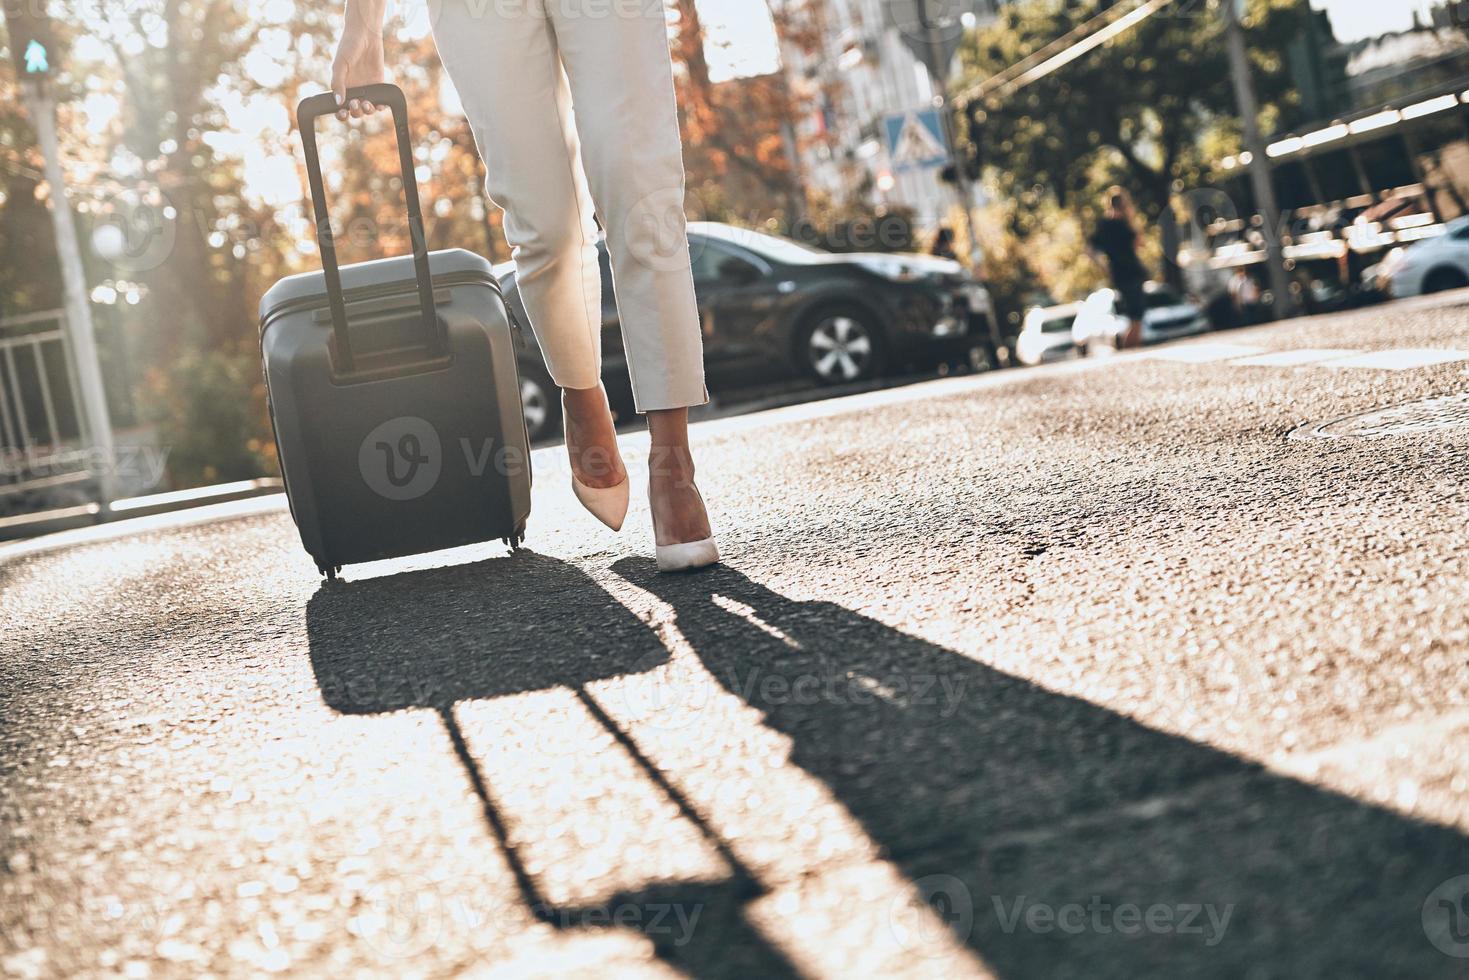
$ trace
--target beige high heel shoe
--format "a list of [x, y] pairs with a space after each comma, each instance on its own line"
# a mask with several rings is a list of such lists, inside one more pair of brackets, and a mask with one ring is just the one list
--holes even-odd
[[[602, 523], [614, 531], [619, 531], [624, 522], [629, 507], [630, 493], [630, 484], [624, 464], [624, 477], [618, 484], [608, 487], [593, 487], [581, 482], [572, 471], [571, 479], [573, 493], [581, 504]], [[565, 410], [565, 397], [563, 394], [563, 417], [567, 426], [571, 423], [569, 415]], [[570, 444], [569, 436], [565, 441]]]
[[[696, 570], [716, 563], [721, 559], [714, 536], [691, 542], [665, 544], [658, 542], [659, 532], [656, 515], [656, 511], [652, 511], [655, 539], [655, 554], [658, 571], [667, 573]], [[693, 487], [702, 504], [702, 496], [696, 487]]]
[[626, 475], [620, 483], [611, 487], [601, 488], [591, 487], [579, 481], [573, 473], [571, 480], [574, 494], [582, 505], [597, 519], [614, 531], [619, 531], [624, 522], [629, 506], [629, 481]]

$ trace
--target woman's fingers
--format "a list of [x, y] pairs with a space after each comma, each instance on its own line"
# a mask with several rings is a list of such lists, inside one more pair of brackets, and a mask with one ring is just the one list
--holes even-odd
[[347, 86], [345, 67], [339, 58], [334, 61], [332, 68], [332, 75], [329, 87], [336, 97], [336, 102], [339, 107], [344, 103]]
[[366, 100], [354, 98], [341, 103], [342, 107], [336, 114], [339, 120], [359, 119], [373, 114], [383, 107]]

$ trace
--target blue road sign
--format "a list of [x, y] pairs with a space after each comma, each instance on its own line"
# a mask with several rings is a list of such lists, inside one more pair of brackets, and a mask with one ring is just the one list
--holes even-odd
[[893, 114], [885, 117], [884, 124], [890, 160], [895, 173], [940, 167], [949, 162], [949, 152], [940, 115], [938, 109], [925, 109]]

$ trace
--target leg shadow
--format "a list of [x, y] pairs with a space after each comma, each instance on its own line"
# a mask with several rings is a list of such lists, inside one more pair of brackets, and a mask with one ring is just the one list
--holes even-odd
[[[793, 968], [746, 923], [742, 909], [760, 888], [722, 840], [584, 690], [589, 682], [651, 669], [667, 660], [666, 650], [648, 626], [573, 565], [522, 550], [508, 558], [323, 586], [307, 604], [307, 628], [311, 663], [323, 700], [341, 714], [372, 715], [411, 709], [430, 709], [441, 719], [451, 745], [482, 808], [485, 823], [507, 857], [521, 900], [535, 917], [560, 929], [607, 927], [639, 930], [651, 940], [658, 955], [691, 975], [793, 976]], [[734, 871], [721, 882], [656, 882], [634, 893], [618, 894], [595, 906], [559, 906], [546, 900], [511, 841], [505, 816], [456, 718], [455, 707], [463, 702], [564, 687], [575, 691], [582, 705], [651, 780], [673, 800]]]
[[1444, 880], [1469, 871], [1469, 843], [1464, 836], [1267, 770], [1254, 762], [1151, 728], [1089, 702], [1049, 691], [825, 601], [793, 602], [725, 566], [687, 577], [657, 576], [650, 562], [628, 559], [614, 569], [675, 608], [679, 630], [720, 684], [763, 713], [764, 723], [792, 738], [792, 762], [822, 780], [956, 933], [1002, 976], [1461, 976], [1464, 961], [1451, 959], [1429, 942], [1422, 921], [1425, 898]]

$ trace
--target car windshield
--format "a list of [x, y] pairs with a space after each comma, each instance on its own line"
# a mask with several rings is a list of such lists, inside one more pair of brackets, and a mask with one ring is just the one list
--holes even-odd
[[777, 261], [790, 264], [803, 264], [819, 261], [830, 254], [787, 238], [747, 229], [724, 227], [716, 231], [709, 229], [697, 229], [713, 238], [740, 246]]
[[1057, 318], [1044, 320], [1041, 326], [1042, 333], [1059, 333], [1071, 330], [1077, 318], [1073, 315]]

